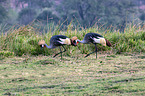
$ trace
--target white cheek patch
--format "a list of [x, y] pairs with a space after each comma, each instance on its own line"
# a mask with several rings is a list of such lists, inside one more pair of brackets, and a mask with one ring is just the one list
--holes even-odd
[[77, 40], [74, 41], [79, 42]]
[[44, 45], [41, 46], [44, 47]]

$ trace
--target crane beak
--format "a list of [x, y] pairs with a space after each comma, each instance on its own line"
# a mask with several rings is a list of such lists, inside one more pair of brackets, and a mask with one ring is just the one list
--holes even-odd
[[42, 48], [46, 48], [46, 46], [44, 45], [40, 45], [42, 51]]

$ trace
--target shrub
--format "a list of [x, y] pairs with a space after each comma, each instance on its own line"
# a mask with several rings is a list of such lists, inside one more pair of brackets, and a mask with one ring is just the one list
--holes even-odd
[[4, 59], [6, 57], [13, 57], [14, 55], [14, 53], [9, 51], [0, 51], [0, 59]]
[[[1, 40], [0, 44], [1, 50], [7, 50], [11, 52], [14, 52], [14, 54], [20, 56], [28, 54], [31, 55], [37, 55], [41, 54], [48, 55], [53, 54], [59, 52], [59, 48], [53, 49], [44, 49], [43, 47], [42, 51], [39, 45], [38, 47], [38, 41], [42, 39], [43, 40], [49, 45], [49, 41], [52, 36], [60, 34], [68, 36], [70, 38], [77, 35], [78, 39], [83, 40], [84, 37], [86, 33], [93, 32], [99, 33], [102, 35], [112, 43], [112, 49], [117, 51], [114, 51], [119, 54], [123, 52], [145, 52], [145, 41], [144, 43], [145, 38], [145, 34], [144, 30], [140, 31], [139, 32], [138, 28], [134, 28], [134, 31], [128, 31], [132, 29], [130, 29], [125, 31], [125, 33], [121, 33], [114, 31], [115, 32], [107, 31], [106, 33], [101, 31], [96, 28], [91, 28], [84, 30], [84, 29], [80, 31], [74, 30], [71, 29], [71, 26], [68, 26], [68, 28], [66, 32], [64, 32], [57, 30], [52, 33], [53, 32], [49, 32], [41, 34], [37, 31], [37, 29], [29, 25], [25, 26], [21, 26], [18, 28], [13, 28], [8, 31], [7, 34], [1, 34], [0, 37]], [[65, 53], [62, 54], [66, 55], [81, 54], [85, 54], [94, 50], [95, 50], [95, 48], [93, 44], [78, 44], [78, 46], [77, 47], [69, 46], [65, 46], [67, 50]], [[98, 44], [98, 50], [101, 51], [107, 51], [111, 49], [110, 47], [105, 47], [100, 44]]]

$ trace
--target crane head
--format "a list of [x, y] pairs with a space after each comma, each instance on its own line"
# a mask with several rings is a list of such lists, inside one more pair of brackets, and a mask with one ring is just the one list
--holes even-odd
[[78, 43], [77, 38], [76, 36], [75, 36], [71, 38], [71, 45], [73, 46], [77, 46]]
[[38, 44], [41, 48], [45, 48], [46, 47], [45, 42], [44, 40], [40, 40], [38, 43]]

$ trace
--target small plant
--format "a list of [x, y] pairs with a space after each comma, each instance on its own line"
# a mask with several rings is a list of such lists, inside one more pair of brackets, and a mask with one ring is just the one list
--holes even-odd
[[14, 52], [6, 51], [0, 51], [0, 59], [4, 59], [6, 57], [13, 57], [14, 56]]

